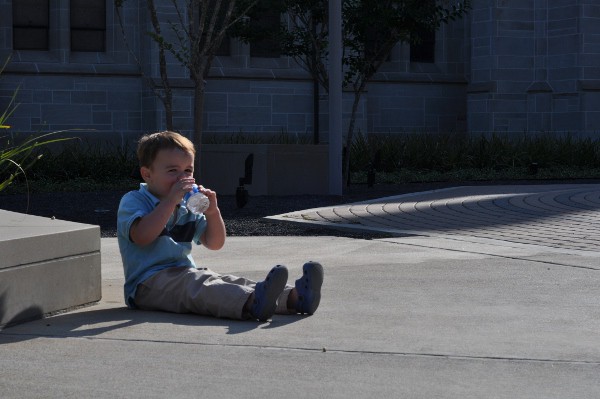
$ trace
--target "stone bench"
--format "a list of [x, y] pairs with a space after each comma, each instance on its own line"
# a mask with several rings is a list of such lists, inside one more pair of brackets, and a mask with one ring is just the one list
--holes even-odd
[[18, 323], [40, 318], [46, 315], [98, 302], [101, 298], [101, 289], [100, 228], [95, 226], [47, 218], [0, 210], [0, 329]]

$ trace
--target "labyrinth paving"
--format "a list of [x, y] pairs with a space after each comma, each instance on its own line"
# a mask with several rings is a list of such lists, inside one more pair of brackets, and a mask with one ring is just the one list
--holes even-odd
[[375, 230], [399, 235], [442, 236], [462, 236], [549, 247], [565, 250], [597, 251], [600, 237], [600, 184], [578, 184], [574, 185], [531, 185], [458, 187], [383, 198], [360, 203], [299, 211], [270, 217], [275, 220], [326, 225], [339, 228]]

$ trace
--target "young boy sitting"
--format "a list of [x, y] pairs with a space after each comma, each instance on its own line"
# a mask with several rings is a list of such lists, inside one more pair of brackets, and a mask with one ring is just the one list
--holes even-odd
[[126, 193], [119, 204], [117, 229], [119, 246], [125, 273], [124, 300], [130, 308], [210, 315], [222, 318], [268, 320], [274, 313], [287, 314], [294, 313], [313, 314], [319, 305], [323, 278], [323, 268], [318, 262], [308, 262], [303, 265], [303, 274], [292, 286], [287, 284], [288, 272], [286, 266], [278, 265], [273, 267], [264, 280], [258, 283], [245, 278], [219, 274], [207, 268], [197, 268], [191, 255], [191, 243], [201, 244], [212, 250], [219, 250], [225, 244], [226, 231], [214, 191], [200, 186], [199, 190], [209, 198], [210, 205], [203, 214], [193, 214], [186, 207], [183, 199], [195, 183], [193, 176], [194, 169], [195, 149], [192, 142], [178, 133], [167, 131], [143, 136], [139, 142], [137, 150], [141, 175], [145, 183], [140, 184], [140, 190]]

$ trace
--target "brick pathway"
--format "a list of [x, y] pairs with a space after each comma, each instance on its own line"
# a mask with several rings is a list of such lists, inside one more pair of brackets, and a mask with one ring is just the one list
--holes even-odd
[[565, 250], [599, 251], [600, 227], [600, 184], [575, 184], [571, 185], [475, 186], [460, 187], [382, 198], [365, 202], [332, 207], [299, 211], [275, 216], [269, 219], [293, 222], [323, 224], [338, 228], [367, 229], [402, 235], [411, 234], [425, 236], [465, 236], [524, 244], [539, 245]]

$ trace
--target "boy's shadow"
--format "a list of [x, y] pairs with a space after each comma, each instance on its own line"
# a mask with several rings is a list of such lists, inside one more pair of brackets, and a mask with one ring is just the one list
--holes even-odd
[[[3, 342], [9, 342], [23, 341], [39, 337], [80, 338], [101, 336], [103, 334], [145, 324], [187, 326], [200, 328], [205, 327], [222, 327], [227, 335], [241, 334], [258, 329], [271, 329], [285, 326], [303, 319], [301, 315], [274, 315], [270, 322], [265, 322], [224, 319], [193, 314], [179, 314], [155, 311], [132, 310], [125, 307], [96, 309], [92, 306], [81, 311], [66, 313], [21, 324], [8, 323], [0, 332], [0, 346]], [[131, 331], [132, 336], [140, 336], [139, 331]]]

